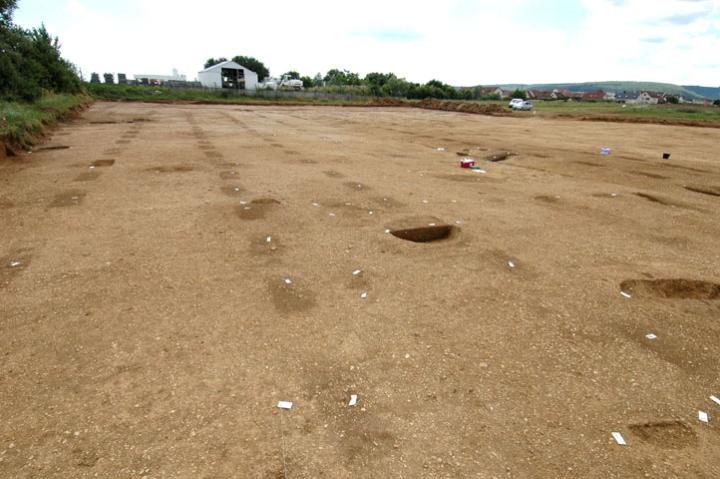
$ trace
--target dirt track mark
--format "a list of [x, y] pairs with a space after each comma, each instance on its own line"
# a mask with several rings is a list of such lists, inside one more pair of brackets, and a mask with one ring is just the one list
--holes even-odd
[[575, 161], [572, 163], [576, 164], [593, 167], [598, 168], [602, 168], [606, 166], [605, 164], [600, 164], [587, 161]]
[[333, 170], [329, 170], [323, 172], [325, 175], [331, 178], [343, 178], [346, 176], [341, 173]]
[[547, 203], [557, 203], [561, 200], [558, 196], [540, 195], [539, 195], [534, 197], [535, 200], [541, 201]]
[[625, 280], [620, 285], [620, 290], [640, 298], [647, 297], [666, 299], [682, 299], [715, 300], [720, 299], [720, 284], [699, 280], [677, 279], [654, 279], [650, 280]]
[[684, 187], [685, 189], [693, 192], [711, 196], [720, 197], [720, 187], [716, 186], [697, 186], [689, 185]]
[[146, 169], [145, 171], [159, 173], [179, 173], [193, 171], [194, 167], [187, 165], [168, 165], [166, 166], [159, 166]]
[[239, 178], [239, 175], [237, 171], [232, 170], [230, 171], [223, 171], [219, 173], [219, 175], [220, 179], [227, 180], [233, 180]]
[[660, 421], [641, 424], [630, 425], [629, 429], [642, 440], [642, 441], [664, 449], [680, 449], [698, 445], [698, 440], [697, 435], [691, 427], [680, 421]]
[[635, 192], [634, 195], [647, 200], [651, 202], [660, 204], [666, 206], [685, 208], [687, 208], [687, 206], [683, 204], [674, 202], [654, 195], [639, 192]]
[[72, 148], [70, 146], [64, 145], [49, 145], [47, 146], [43, 146], [38, 148], [34, 150], [33, 151], [37, 153], [48, 151], [63, 150]]
[[[274, 305], [277, 311], [284, 314], [289, 314], [308, 311], [316, 306], [315, 294], [303, 286], [302, 282], [294, 278], [279, 278], [275, 277], [267, 281], [267, 287]], [[290, 281], [289, 285], [287, 281]]]
[[344, 182], [343, 185], [350, 189], [354, 191], [365, 191], [371, 188], [367, 187], [369, 186], [363, 184], [359, 182], [354, 182], [350, 181], [352, 182]]
[[224, 157], [222, 153], [215, 150], [206, 150], [202, 152], [204, 153], [204, 154], [208, 159], [219, 160], [224, 158]]
[[73, 181], [76, 182], [84, 182], [97, 180], [101, 174], [99, 171], [91, 170], [90, 171], [84, 172], [77, 176]]
[[697, 173], [712, 173], [711, 171], [707, 170], [690, 167], [674, 164], [664, 163], [663, 166], [665, 168], [669, 168], [680, 169]]
[[238, 217], [244, 220], [256, 220], [265, 218], [266, 214], [277, 208], [280, 204], [280, 202], [271, 198], [258, 198], [246, 204], [242, 204], [236, 207], [236, 212]]
[[406, 204], [396, 200], [394, 198], [387, 196], [389, 197], [378, 197], [372, 198], [373, 203], [375, 204], [378, 209], [382, 209], [387, 208], [387, 209], [402, 208], [406, 206]]
[[4, 198], [0, 198], [0, 210], [9, 209], [14, 207], [15, 205], [13, 202], [8, 199]]
[[454, 174], [448, 173], [446, 174], [442, 174], [434, 175], [434, 177], [439, 179], [456, 182], [469, 183], [485, 182], [488, 178], [480, 174], [474, 173], [462, 173]]
[[93, 162], [91, 165], [95, 167], [109, 167], [114, 165], [115, 161], [114, 159], [101, 159]]
[[[198, 149], [201, 150], [205, 157], [211, 160], [220, 160], [224, 158], [224, 155], [218, 151], [212, 141], [207, 139], [207, 134], [199, 124], [192, 114], [188, 112], [186, 115], [186, 121], [191, 125], [191, 131], [197, 142]], [[224, 117], [227, 115], [221, 115]]]
[[278, 235], [268, 233], [268, 234], [253, 238], [250, 243], [250, 248], [253, 253], [261, 255], [275, 254], [282, 250], [283, 244]]
[[238, 197], [244, 194], [247, 191], [241, 186], [236, 184], [232, 185], [222, 186], [221, 189], [222, 193], [228, 196], [233, 197]]
[[13, 278], [17, 276], [31, 264], [32, 257], [31, 250], [25, 248], [16, 250], [9, 254], [0, 258], [0, 289], [7, 287]]
[[646, 172], [640, 171], [630, 171], [630, 173], [641, 176], [654, 179], [669, 179], [668, 177], [661, 175], [653, 173]]
[[49, 205], [50, 208], [68, 207], [76, 206], [80, 205], [87, 193], [81, 190], [69, 190], [55, 196], [53, 201]]

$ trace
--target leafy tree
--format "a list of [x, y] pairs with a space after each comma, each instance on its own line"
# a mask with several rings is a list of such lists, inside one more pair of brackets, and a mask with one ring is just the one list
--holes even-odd
[[82, 85], [75, 67], [61, 57], [59, 40], [48, 33], [44, 26], [36, 29], [26, 30], [11, 24], [0, 27], [0, 92], [0, 98], [11, 100], [16, 99], [31, 101], [40, 97], [44, 91], [76, 93], [82, 90]]
[[407, 97], [408, 93], [410, 89], [410, 83], [404, 79], [398, 78], [394, 75], [391, 76], [393, 77], [387, 78], [381, 89], [383, 96], [402, 97]]
[[322, 73], [317, 73], [313, 79], [313, 86], [316, 87], [320, 87], [324, 86], [324, 82], [323, 77], [321, 74]]
[[289, 71], [284, 74], [283, 73], [283, 77], [288, 77], [288, 79], [300, 79], [300, 74], [296, 71]]
[[713, 103], [714, 106], [719, 106], [720, 108], [720, 99], [716, 100]]
[[211, 67], [217, 64], [227, 61], [227, 58], [223, 57], [219, 57], [221, 58], [210, 58], [205, 62], [204, 67], [206, 69]]
[[323, 80], [325, 84], [336, 86], [357, 86], [361, 85], [361, 81], [357, 73], [353, 73], [347, 70], [332, 69], [327, 72]]
[[314, 80], [308, 76], [301, 76], [300, 79], [303, 83], [303, 88], [312, 88], [314, 85]]
[[249, 69], [254, 72], [258, 74], [258, 81], [262, 82], [265, 78], [269, 76], [269, 69], [259, 60], [253, 57], [247, 56], [235, 56], [231, 60]]
[[519, 89], [517, 89], [512, 93], [511, 98], [516, 99], [520, 99], [525, 100], [527, 99], [527, 95], [526, 91]]
[[387, 74], [374, 72], [366, 75], [362, 82], [367, 85], [370, 90], [371, 94], [378, 96], [383, 96], [388, 94], [384, 90], [385, 85], [392, 80], [397, 80], [397, 78], [394, 74], [390, 73]]
[[12, 16], [17, 6], [17, 0], [0, 0], [0, 26], [9, 26], [12, 20]]
[[674, 104], [679, 104], [679, 98], [676, 96], [667, 96], [666, 99], [667, 103]]

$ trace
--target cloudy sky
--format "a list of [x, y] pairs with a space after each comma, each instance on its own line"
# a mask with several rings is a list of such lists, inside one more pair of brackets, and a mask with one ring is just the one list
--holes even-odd
[[249, 55], [261, 59], [276, 76], [292, 68], [310, 76], [333, 68], [344, 68], [364, 74], [372, 71], [393, 72], [412, 81], [423, 82], [435, 78], [454, 85], [622, 80], [652, 81], [720, 86], [720, 0], [448, 0], [444, 1], [406, 0], [366, 0], [357, 3], [338, 0], [297, 1], [147, 0], [20, 0], [15, 22], [29, 28], [44, 22], [51, 33], [60, 37], [64, 55], [79, 66], [87, 77], [90, 72], [112, 72], [169, 74], [174, 67], [193, 80], [207, 57]]

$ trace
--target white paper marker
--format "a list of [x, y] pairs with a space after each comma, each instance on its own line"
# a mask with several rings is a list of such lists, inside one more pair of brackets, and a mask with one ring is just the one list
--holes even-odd
[[267, 236], [266, 241], [267, 243], [271, 243], [272, 242], [272, 238], [271, 236]]
[[366, 293], [362, 293], [361, 296], [362, 299], [367, 299], [368, 295], [368, 293], [364, 292]]
[[515, 268], [515, 263], [511, 261], [508, 261], [508, 266], [511, 268]]
[[624, 297], [628, 299], [630, 299], [633, 297], [630, 294], [623, 291], [621, 291], [620, 294]]
[[279, 401], [277, 405], [278, 408], [283, 409], [289, 410], [292, 409], [293, 405], [294, 404], [290, 401]]
[[612, 435], [617, 444], [623, 446], [627, 446], [626, 442], [621, 433], [617, 432], [612, 432]]
[[720, 398], [717, 397], [713, 395], [711, 395], [710, 398], [710, 400], [714, 402], [718, 405], [720, 405]]
[[352, 275], [355, 276], [359, 275], [362, 272], [360, 271], [362, 270], [358, 269], [354, 271], [353, 271]]
[[289, 278], [287, 278], [284, 280], [285, 284], [289, 285], [292, 284], [292, 280]]
[[650, 333], [645, 336], [648, 340], [653, 340], [657, 339], [657, 335], [653, 334], [654, 333]]
[[15, 268], [19, 266], [21, 266], [22, 263], [19, 261], [13, 261], [9, 264], [11, 268]]
[[349, 400], [348, 406], [351, 407], [355, 406], [357, 403], [358, 396], [356, 394], [352, 394], [351, 397], [350, 402]]
[[703, 411], [698, 411], [698, 417], [700, 421], [704, 423], [708, 423], [709, 422], [709, 418], [708, 413], [707, 413]]

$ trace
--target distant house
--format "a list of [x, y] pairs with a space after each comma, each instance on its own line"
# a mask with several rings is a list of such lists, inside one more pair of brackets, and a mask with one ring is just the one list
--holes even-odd
[[553, 91], [536, 90], [528, 90], [528, 97], [535, 100], [552, 100], [557, 99], [553, 95]]
[[599, 91], [589, 92], [584, 92], [582, 95], [582, 99], [586, 101], [601, 101], [605, 100], [606, 94], [603, 90], [597, 90]]
[[554, 89], [552, 93], [555, 99], [562, 100], [579, 100], [583, 98], [583, 94], [579, 92], [574, 92], [569, 90], [563, 89]]
[[644, 91], [639, 94], [634, 103], [639, 104], [659, 104], [661, 99], [664, 99], [664, 95], [659, 93], [653, 92]]
[[616, 93], [615, 98], [616, 101], [622, 103], [637, 103], [638, 93], [636, 92], [630, 92], [624, 91], [622, 92]]
[[609, 101], [615, 101], [616, 99], [616, 93], [614, 92], [605, 92], [605, 95], [604, 100]]
[[484, 87], [482, 88], [481, 89], [481, 94], [484, 95], [496, 95], [500, 97], [501, 98], [505, 98], [505, 91], [498, 87]]

